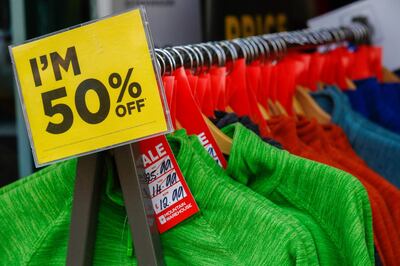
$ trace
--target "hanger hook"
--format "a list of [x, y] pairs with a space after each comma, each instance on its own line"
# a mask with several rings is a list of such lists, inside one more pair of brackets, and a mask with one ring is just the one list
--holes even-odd
[[267, 42], [260, 36], [255, 36], [255, 38], [259, 40], [259, 41], [263, 46], [265, 54], [264, 55], [264, 59], [269, 59], [271, 55], [270, 46], [269, 48], [268, 42]]
[[[234, 46], [231, 42], [227, 41], [222, 41], [218, 44], [223, 48], [225, 47], [228, 52], [229, 50], [230, 56], [231, 54], [231, 59], [233, 62], [237, 60], [238, 58], [238, 54]], [[226, 55], [226, 52], [225, 53]]]
[[226, 75], [230, 74], [233, 70], [234, 64], [235, 62], [238, 58], [239, 57], [234, 45], [229, 41], [221, 41], [220, 43], [221, 47], [225, 47], [229, 52], [231, 55], [232, 65], [227, 71]]
[[277, 34], [272, 34], [269, 40], [275, 43], [277, 47], [276, 61], [280, 61], [283, 58], [284, 54], [284, 50], [283, 43], [282, 43], [280, 38], [277, 38]]
[[227, 57], [225, 52], [223, 48], [216, 42], [212, 42], [212, 44], [216, 49], [220, 51], [220, 53], [222, 60], [222, 65], [220, 66], [225, 66], [226, 64], [226, 59]]
[[288, 51], [288, 49], [287, 44], [284, 39], [278, 36], [278, 38], [277, 36], [279, 42], [281, 42], [282, 51], [281, 58], [282, 59], [287, 55]]
[[[163, 49], [155, 49], [156, 52], [160, 53], [168, 60], [170, 68], [170, 72], [168, 74], [166, 71], [167, 68], [165, 68], [165, 74], [169, 75], [173, 74], [172, 73], [175, 69], [175, 65], [174, 61], [175, 62], [171, 54], [167, 52]], [[165, 66], [167, 67], [166, 63]]]
[[189, 45], [185, 45], [184, 48], [188, 50], [193, 54], [195, 58], [196, 66], [195, 70], [192, 72], [196, 75], [201, 72], [201, 70], [203, 62], [203, 58], [200, 58], [198, 53]]
[[[195, 45], [191, 45], [191, 46], [196, 53], [198, 53], [200, 60], [201, 64], [201, 68], [200, 66], [198, 73], [195, 74], [201, 74], [203, 70], [205, 63], [206, 60], [205, 59], [203, 54], [199, 48]], [[203, 71], [206, 73], [209, 71], [210, 67], [209, 65], [207, 69], [207, 70]]]
[[182, 56], [179, 52], [175, 47], [170, 47], [165, 50], [169, 51], [170, 50], [179, 57], [180, 65], [180, 66], [184, 66], [184, 61]]
[[162, 49], [167, 55], [168, 56], [170, 57], [173, 67], [173, 71], [175, 71], [177, 68], [176, 60], [175, 59], [171, 52], [166, 49]]
[[209, 43], [204, 43], [204, 45], [208, 47], [214, 52], [217, 57], [218, 66], [224, 66], [223, 63], [223, 59], [221, 53], [221, 52], [218, 48], [214, 47], [214, 45], [212, 43], [208, 42]]
[[271, 58], [271, 60], [275, 61], [278, 56], [279, 51], [276, 43], [270, 36], [271, 35], [262, 35], [261, 38], [267, 43], [268, 47], [270, 43], [273, 49], [273, 53], [274, 57], [270, 56]]
[[257, 58], [262, 58], [262, 62], [264, 62], [265, 58], [265, 52], [266, 54], [265, 48], [263, 44], [259, 39], [257, 36], [254, 36], [249, 38], [257, 47], [258, 55], [257, 53]]
[[248, 37], [245, 39], [253, 49], [254, 53], [254, 58], [253, 60], [259, 59], [261, 55], [264, 55], [263, 47], [259, 43], [254, 37]]
[[247, 52], [247, 51], [239, 41], [238, 43], [238, 39], [232, 39], [234, 40], [229, 41], [233, 44], [237, 45], [239, 48], [241, 52], [244, 59], [247, 60], [248, 57]]
[[311, 43], [313, 45], [318, 45], [319, 43], [318, 41], [313, 34], [313, 31], [310, 29], [306, 29], [304, 30], [303, 31], [303, 32], [308, 39], [309, 43]]
[[[165, 62], [163, 58], [156, 49], [155, 53], [158, 60], [157, 60], [159, 68], [160, 68], [161, 75], [163, 76], [166, 70], [166, 67]], [[161, 60], [161, 64], [160, 62]]]
[[181, 50], [187, 54], [190, 61], [190, 70], [194, 69], [193, 68], [193, 59], [191, 53], [186, 50], [187, 49], [181, 46], [178, 46], [174, 48], [177, 50]]
[[246, 47], [247, 45], [249, 52], [250, 50], [251, 59], [250, 57], [249, 63], [250, 63], [256, 59], [257, 57], [257, 51], [256, 47], [254, 47], [253, 43], [247, 38], [243, 38], [242, 41], [245, 45]]
[[[197, 44], [195, 45], [194, 45], [198, 50], [201, 53], [200, 49], [203, 49], [207, 55], [208, 59], [208, 61], [206, 73], [209, 72], [212, 66], [212, 55], [210, 51], [205, 46], [201, 44]], [[205, 61], [206, 61], [205, 57], [204, 60]]]

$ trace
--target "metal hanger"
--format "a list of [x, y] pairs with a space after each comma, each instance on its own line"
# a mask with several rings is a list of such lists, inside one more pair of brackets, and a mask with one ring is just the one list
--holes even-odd
[[210, 42], [206, 43], [204, 43], [204, 47], [205, 46], [211, 49], [209, 50], [212, 51], [212, 55], [214, 53], [217, 58], [217, 65], [221, 67], [222, 66], [224, 66], [224, 60], [223, 53]]
[[205, 60], [202, 52], [198, 48], [193, 45], [188, 45], [188, 48], [196, 55], [194, 56], [198, 59], [196, 71], [192, 72], [195, 74], [193, 75], [199, 75], [203, 72], [204, 64]]
[[158, 60], [157, 60], [161, 75], [164, 75], [166, 68], [165, 62], [163, 58], [158, 51], [155, 51], [156, 56]]
[[231, 59], [230, 57], [231, 63], [231, 67], [226, 71], [226, 75], [229, 75], [233, 70], [234, 64], [235, 62], [238, 58], [238, 54], [234, 46], [231, 42], [227, 41], [223, 41], [218, 44], [225, 50], [224, 48], [226, 48], [225, 54], [228, 55], [227, 51], [228, 52], [229, 52]]
[[[239, 46], [239, 49], [240, 53], [238, 53], [238, 57], [240, 58], [244, 58], [246, 61], [248, 57], [248, 54], [247, 49], [243, 46], [238, 39], [233, 39], [235, 40], [231, 40], [230, 43], [237, 46], [238, 48]], [[235, 50], [237, 51], [236, 48]]]
[[[164, 60], [163, 61], [165, 65], [164, 74], [167, 75], [171, 75], [174, 69], [174, 60], [173, 58], [171, 59], [172, 56], [163, 49], [160, 49], [156, 48], [155, 51], [164, 58], [167, 59], [167, 60], [169, 64], [169, 68], [168, 70], [168, 66]], [[166, 71], [169, 70], [169, 72]]]
[[189, 45], [186, 45], [182, 47], [184, 48], [191, 52], [194, 56], [194, 62], [196, 62], [196, 67], [194, 71], [193, 70], [193, 74], [197, 75], [198, 74], [201, 72], [202, 62], [202, 58], [199, 58], [199, 54]]
[[[208, 46], [206, 46], [202, 44], [197, 44], [199, 45], [195, 45], [200, 48], [198, 49], [203, 49], [205, 52], [208, 58], [208, 65], [207, 63], [208, 67], [207, 72], [210, 70], [213, 63], [213, 59], [212, 54], [207, 47]], [[204, 61], [206, 61], [205, 59]]]
[[176, 50], [180, 50], [187, 54], [188, 56], [188, 60], [189, 58], [190, 65], [189, 69], [192, 70], [193, 68], [193, 59], [191, 54], [188, 50], [187, 52], [187, 49], [181, 46], [177, 46], [176, 49]]
[[[184, 62], [183, 58], [179, 52], [175, 47], [171, 47], [164, 49], [167, 51], [165, 52], [171, 53], [171, 51], [178, 56], [180, 64], [178, 65], [177, 63], [175, 67], [176, 68], [179, 66], [184, 66]], [[171, 55], [172, 57], [172, 54]]]

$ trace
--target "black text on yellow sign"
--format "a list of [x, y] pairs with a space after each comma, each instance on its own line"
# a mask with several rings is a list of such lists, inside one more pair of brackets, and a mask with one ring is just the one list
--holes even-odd
[[17, 46], [11, 49], [16, 71], [18, 76], [20, 92], [33, 146], [36, 164], [40, 165], [72, 156], [86, 153], [169, 131], [169, 124], [160, 93], [159, 86], [150, 54], [148, 41], [140, 10], [134, 10], [129, 12], [105, 19]]
[[[140, 83], [130, 81], [133, 70], [133, 68], [129, 68], [126, 75], [123, 79], [119, 73], [113, 73], [109, 75], [108, 81], [108, 85], [103, 84], [100, 80], [93, 78], [86, 79], [79, 83], [75, 91], [75, 108], [80, 118], [88, 124], [97, 124], [103, 122], [109, 114], [111, 105], [110, 101], [110, 97], [107, 86], [120, 91], [118, 95], [117, 104], [114, 110], [117, 116], [122, 117], [126, 115], [132, 115], [134, 111], [140, 113], [145, 106], [145, 99], [141, 98], [142, 90]], [[46, 131], [53, 134], [61, 134], [67, 131], [72, 127], [74, 119], [74, 114], [70, 107], [65, 104], [53, 104], [53, 101], [67, 96], [66, 87], [57, 88], [55, 89], [41, 93], [45, 115], [51, 117], [59, 113], [63, 118], [60, 123], [49, 122]], [[69, 47], [64, 58], [56, 52], [52, 52], [49, 57], [54, 74], [55, 80], [62, 80], [61, 68], [67, 72], [71, 65], [74, 76], [81, 74], [78, 58], [75, 47]], [[36, 88], [42, 86], [40, 72], [45, 70], [49, 67], [48, 58], [45, 54], [39, 57], [42, 66], [40, 70], [36, 58], [29, 59]], [[99, 106], [98, 110], [93, 112], [89, 109], [86, 100], [86, 95], [91, 89], [98, 96]], [[126, 103], [121, 103], [127, 89], [130, 97]]]

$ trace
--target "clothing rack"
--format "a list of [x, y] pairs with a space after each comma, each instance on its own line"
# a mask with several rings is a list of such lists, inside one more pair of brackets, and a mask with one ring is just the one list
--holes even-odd
[[362, 20], [351, 23], [351, 25], [345, 27], [335, 28], [307, 29], [296, 31], [262, 35], [236, 39], [170, 47], [159, 49], [155, 49], [157, 59], [162, 75], [167, 74], [179, 67], [183, 66], [196, 72], [204, 70], [204, 67], [210, 68], [213, 65], [225, 66], [228, 61], [234, 61], [239, 58], [244, 58], [249, 62], [259, 58], [274, 60], [282, 58], [289, 51], [314, 49], [321, 46], [346, 42], [350, 42], [358, 44], [370, 43], [370, 37], [373, 30], [366, 20]]
[[[361, 21], [345, 27], [313, 30], [308, 29], [297, 31], [272, 34], [229, 40], [155, 49], [155, 55], [162, 75], [170, 73], [176, 69], [183, 66], [196, 72], [200, 73], [214, 65], [224, 66], [230, 61], [234, 61], [239, 58], [244, 58], [249, 62], [261, 58], [272, 60], [280, 60], [288, 51], [295, 50], [314, 49], [320, 46], [346, 42], [363, 43], [369, 43], [372, 30], [368, 23]], [[112, 150], [122, 190], [136, 255], [139, 265], [163, 265], [162, 250], [153, 215], [145, 206], [151, 206], [147, 185], [143, 180], [143, 168], [140, 164], [141, 160], [137, 143], [116, 148]], [[79, 266], [84, 265], [91, 265], [95, 238], [98, 212], [100, 200], [101, 186], [104, 182], [105, 168], [104, 160], [107, 155], [103, 152], [78, 158], [70, 232], [70, 237], [68, 246], [67, 265]]]

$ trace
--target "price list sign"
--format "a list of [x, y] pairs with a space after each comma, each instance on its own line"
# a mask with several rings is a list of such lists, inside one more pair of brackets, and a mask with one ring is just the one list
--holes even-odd
[[160, 77], [155, 66], [154, 52], [143, 9], [137, 9], [131, 11], [85, 24], [53, 34], [29, 41], [20, 45], [10, 47], [19, 93], [36, 165], [39, 166], [74, 156], [82, 155], [170, 132], [172, 127]]

